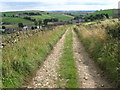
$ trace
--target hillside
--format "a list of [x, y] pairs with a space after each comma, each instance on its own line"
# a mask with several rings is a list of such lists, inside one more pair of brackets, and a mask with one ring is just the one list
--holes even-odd
[[106, 10], [101, 10], [93, 13], [90, 15], [102, 14], [109, 14], [107, 15], [112, 16], [114, 11], [118, 10], [116, 9], [108, 9]]
[[31, 11], [25, 10], [27, 11], [14, 11], [6, 12], [2, 12], [2, 16], [4, 14], [6, 14], [6, 16], [11, 16], [15, 14], [24, 13], [29, 13], [33, 12], [36, 13], [47, 14], [48, 12], [41, 11], [33, 10], [29, 10]]
[[24, 18], [13, 17], [15, 18], [9, 17], [3, 17], [2, 20], [3, 22], [8, 23], [18, 24], [19, 23], [31, 23], [31, 21], [23, 19]]
[[[31, 17], [37, 20], [50, 19], [50, 18], [58, 18], [59, 21], [67, 21], [73, 18], [69, 16], [66, 16], [62, 14], [52, 13], [51, 12], [45, 12], [45, 11], [34, 11], [34, 10], [31, 10], [31, 11], [15, 11], [15, 12], [2, 12], [2, 17], [11, 17], [11, 20], [14, 16], [18, 16], [18, 18], [23, 18], [27, 16], [27, 17]], [[25, 15], [30, 13], [30, 14], [33, 14], [33, 15]], [[3, 19], [3, 22], [4, 22], [4, 20], [5, 20], [6, 23], [6, 19]], [[16, 21], [15, 22], [13, 21], [14, 24]], [[24, 20], [23, 21], [24, 22]], [[34, 15], [35, 14], [35, 15]], [[9, 21], [8, 22], [9, 22]], [[26, 22], [26, 21], [25, 22]]]
[[[41, 21], [41, 25], [45, 25], [44, 19], [45, 20], [46, 19], [48, 19], [47, 22], [54, 22], [56, 20], [58, 21], [56, 22], [61, 22], [68, 21], [74, 18], [75, 17], [73, 17], [69, 15], [65, 15], [62, 13], [56, 13], [52, 12], [42, 11], [30, 10], [32, 11], [21, 11], [7, 12], [2, 12], [1, 17], [2, 15], [2, 26], [5, 26], [6, 29], [18, 29], [18, 25], [19, 23], [23, 23], [24, 27], [25, 25], [31, 27], [37, 26], [36, 25], [36, 21], [38, 26], [38, 22]], [[51, 21], [50, 20], [51, 18]]]

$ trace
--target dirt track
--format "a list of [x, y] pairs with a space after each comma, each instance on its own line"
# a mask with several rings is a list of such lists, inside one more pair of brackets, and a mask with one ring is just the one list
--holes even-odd
[[57, 88], [56, 82], [57, 80], [58, 75], [57, 70], [57, 69], [59, 66], [59, 59], [61, 56], [63, 50], [63, 46], [65, 39], [64, 41], [65, 37], [65, 36], [67, 32], [67, 30], [65, 33], [55, 46], [53, 50], [49, 56], [48, 54], [48, 56], [43, 64], [43, 66], [41, 66], [41, 67], [38, 71], [36, 75], [37, 76], [33, 78], [32, 83], [27, 87], [30, 88]]
[[111, 84], [106, 81], [103, 73], [98, 67], [99, 66], [96, 66], [95, 62], [92, 60], [91, 59], [87, 52], [85, 51], [83, 46], [78, 39], [76, 34], [73, 30], [73, 48], [74, 56], [78, 71], [78, 73], [79, 80], [80, 86], [79, 84], [80, 88], [109, 88], [113, 87]]
[[[106, 78], [104, 74], [98, 67], [90, 57], [88, 54], [84, 49], [84, 48], [78, 39], [76, 33], [73, 31], [72, 30], [73, 34], [73, 51], [76, 65], [78, 72], [78, 77], [79, 87], [82, 88], [111, 88], [113, 87], [112, 84], [108, 83], [108, 81], [106, 81]], [[68, 29], [65, 33], [55, 46], [53, 50], [49, 56], [48, 54], [48, 56], [43, 64], [36, 74], [36, 77], [34, 77], [31, 83], [28, 87], [29, 88], [58, 88], [56, 82], [58, 79], [58, 75], [57, 71], [59, 67], [59, 60], [62, 54], [64, 46], [65, 38], [65, 34], [66, 36]]]

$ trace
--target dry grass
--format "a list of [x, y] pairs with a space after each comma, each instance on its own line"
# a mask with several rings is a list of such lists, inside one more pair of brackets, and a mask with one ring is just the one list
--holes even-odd
[[[77, 34], [84, 45], [86, 49], [91, 55], [95, 61], [100, 67], [101, 69], [107, 73], [107, 74], [111, 79], [111, 80], [116, 82], [116, 87], [119, 87], [120, 85], [120, 64], [119, 55], [120, 51], [119, 46], [120, 45], [119, 40], [115, 38], [117, 33], [113, 31], [116, 30], [117, 32], [118, 28], [114, 28], [119, 26], [118, 22], [111, 22], [107, 21], [99, 24], [89, 25], [85, 26], [87, 25], [82, 25], [78, 26], [75, 28], [74, 28]], [[110, 35], [110, 33], [108, 34], [109, 29], [111, 29], [112, 33]], [[114, 35], [114, 37], [111, 37], [111, 35]], [[106, 30], [106, 27], [110, 27], [108, 28]], [[115, 27], [112, 26], [116, 25], [115, 26]]]
[[4, 48], [3, 49], [3, 57], [2, 72], [3, 78], [2, 76], [3, 82], [3, 86], [8, 88], [21, 87], [29, 81], [32, 77], [38, 68], [44, 60], [47, 55], [52, 49], [55, 44], [59, 39], [65, 31], [66, 26], [61, 26], [63, 27], [58, 27], [53, 30], [49, 31], [48, 31], [43, 34], [41, 32], [37, 32], [33, 35], [31, 36], [26, 38], [26, 35], [24, 34], [20, 35], [21, 38], [20, 41], [17, 42], [13, 44], [11, 43]]
[[76, 28], [81, 32], [81, 37], [84, 39], [91, 39], [92, 40], [93, 39], [97, 39], [101, 40], [101, 41], [106, 39], [106, 33], [105, 29], [99, 28], [93, 28], [82, 26]]

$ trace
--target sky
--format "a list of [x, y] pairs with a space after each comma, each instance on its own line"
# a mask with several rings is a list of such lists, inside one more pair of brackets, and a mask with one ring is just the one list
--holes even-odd
[[14, 11], [29, 10], [40, 10], [44, 11], [59, 10], [93, 10], [108, 9], [118, 8], [118, 4], [119, 0], [0, 0], [0, 11]]

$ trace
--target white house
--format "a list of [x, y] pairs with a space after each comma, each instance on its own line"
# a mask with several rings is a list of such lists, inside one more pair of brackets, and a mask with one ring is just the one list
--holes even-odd
[[24, 26], [23, 29], [23, 30], [27, 30], [28, 28], [28, 26]]

